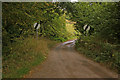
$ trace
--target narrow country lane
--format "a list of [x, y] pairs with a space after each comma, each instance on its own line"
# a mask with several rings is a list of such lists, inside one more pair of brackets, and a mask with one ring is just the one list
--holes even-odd
[[117, 73], [115, 73], [107, 69], [99, 64], [92, 61], [93, 60], [88, 59], [84, 56], [75, 51], [74, 48], [75, 40], [71, 40], [73, 41], [68, 41], [61, 44], [57, 46], [57, 47], [50, 51], [49, 56], [48, 54], [48, 59], [41, 65], [40, 65], [36, 68], [31, 71], [31, 74], [30, 74], [25, 77], [30, 78], [116, 78], [118, 77]]

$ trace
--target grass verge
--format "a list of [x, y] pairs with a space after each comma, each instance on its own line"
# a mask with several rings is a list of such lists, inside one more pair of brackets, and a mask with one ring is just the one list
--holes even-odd
[[31, 68], [43, 62], [45, 59], [48, 53], [50, 47], [51, 49], [52, 45], [53, 47], [56, 42], [48, 40], [49, 39], [41, 38], [37, 40], [34, 38], [30, 37], [28, 38], [27, 38], [24, 40], [23, 41], [21, 40], [18, 42], [11, 45], [11, 51], [10, 53], [12, 54], [6, 55], [1, 56], [3, 57], [2, 61], [3, 59], [2, 67], [3, 65], [3, 73], [2, 77], [5, 78], [21, 78], [31, 70]]

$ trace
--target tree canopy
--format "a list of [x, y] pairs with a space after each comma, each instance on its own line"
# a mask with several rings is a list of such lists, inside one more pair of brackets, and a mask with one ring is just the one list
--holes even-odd
[[[2, 26], [3, 34], [3, 51], [6, 51], [3, 53], [5, 53], [9, 52], [9, 48], [7, 49], [6, 49], [8, 45], [9, 45], [14, 42], [19, 41], [20, 38], [23, 39], [29, 36], [34, 35], [35, 35], [35, 33], [33, 25], [37, 22], [41, 24], [39, 31], [39, 36], [42, 36], [55, 40], [65, 41], [64, 40], [68, 38], [64, 35], [66, 34], [65, 27], [65, 20], [63, 12], [58, 6], [58, 3], [44, 2], [27, 2], [16, 2], [14, 3], [11, 2], [7, 3], [3, 3], [2, 8], [3, 6], [2, 13]], [[40, 22], [41, 20], [41, 23]]]
[[120, 5], [120, 2], [115, 2], [117, 3], [113, 2], [110, 3], [106, 2], [103, 3], [99, 2], [80, 2], [76, 3], [62, 3], [59, 5], [63, 8], [65, 8], [68, 13], [67, 14], [71, 16], [71, 20], [76, 22], [75, 27], [76, 25], [76, 30], [82, 33], [83, 33], [83, 26], [86, 24], [90, 25], [93, 29], [94, 27], [94, 35], [100, 35], [98, 36], [104, 39], [109, 41], [110, 42], [119, 42], [120, 44], [119, 36], [120, 36], [119, 32], [120, 34], [120, 22], [119, 24], [120, 20], [119, 21], [120, 13], [119, 9]]

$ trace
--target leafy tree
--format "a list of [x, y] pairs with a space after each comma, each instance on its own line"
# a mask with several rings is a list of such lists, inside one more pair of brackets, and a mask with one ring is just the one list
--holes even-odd
[[66, 10], [71, 17], [71, 21], [72, 20], [76, 22], [75, 27], [76, 25], [76, 30], [82, 33], [84, 32], [83, 27], [85, 24], [89, 24], [93, 29], [94, 27], [94, 35], [93, 33], [94, 37], [96, 35], [100, 37], [102, 39], [104, 39], [112, 43], [116, 41], [117, 42], [119, 43], [120, 41], [118, 37], [119, 35], [120, 37], [120, 27], [119, 27], [120, 25], [119, 20], [120, 22], [119, 18], [120, 14], [119, 8], [120, 2], [116, 3], [112, 2], [112, 3], [103, 2], [105, 3], [97, 2], [93, 2], [95, 3], [89, 2], [80, 2], [82, 3], [78, 2], [80, 3], [61, 3], [60, 6]]
[[[18, 42], [20, 38], [23, 39], [27, 37], [35, 34], [33, 26], [36, 22], [40, 23], [41, 25], [39, 33], [40, 37], [41, 36], [47, 37], [51, 39], [53, 39], [55, 38], [51, 36], [56, 36], [56, 38], [58, 38], [63, 37], [63, 39], [65, 38], [64, 35], [65, 32], [63, 30], [65, 26], [65, 24], [62, 10], [59, 8], [58, 7], [58, 3], [44, 2], [16, 2], [14, 3], [11, 2], [7, 3], [3, 3], [2, 8], [3, 6], [2, 17], [3, 15], [2, 22], [3, 28], [2, 26], [3, 32], [3, 49], [3, 53], [8, 54], [10, 51], [10, 47], [9, 47], [12, 43], [17, 42]], [[63, 33], [62, 35], [60, 34]], [[21, 39], [20, 41], [22, 41]], [[57, 22], [58, 21], [60, 22]]]

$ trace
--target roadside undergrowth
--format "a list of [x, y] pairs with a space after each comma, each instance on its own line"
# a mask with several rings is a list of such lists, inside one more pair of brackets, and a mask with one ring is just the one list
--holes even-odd
[[78, 51], [83, 54], [97, 62], [105, 65], [111, 69], [117, 72], [118, 73], [120, 73], [120, 52], [119, 47], [120, 45], [111, 44], [107, 42], [102, 41], [99, 39], [92, 37], [84, 37], [83, 39], [83, 36], [80, 40], [79, 38], [77, 42], [76, 41], [76, 46], [75, 46], [77, 50]]
[[21, 78], [31, 70], [32, 68], [33, 67], [37, 65], [42, 63], [46, 58], [50, 48], [54, 46], [57, 43], [54, 41], [52, 41], [45, 38], [40, 38], [37, 40], [36, 38], [30, 37], [22, 41], [20, 41], [17, 43], [12, 44], [11, 47], [11, 54], [7, 55], [3, 55], [2, 57], [3, 59], [2, 58], [3, 62], [2, 60], [3, 64], [2, 62], [3, 66], [3, 78]]

